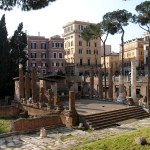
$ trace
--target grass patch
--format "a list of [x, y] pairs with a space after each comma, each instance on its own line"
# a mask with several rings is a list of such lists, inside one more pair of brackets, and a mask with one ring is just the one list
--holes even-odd
[[4, 119], [0, 118], [0, 134], [8, 132], [10, 132], [11, 128], [11, 120], [8, 119]]
[[[79, 146], [72, 149], [75, 150], [150, 150], [150, 128], [143, 128], [138, 130], [126, 133], [120, 136], [112, 136], [106, 139], [98, 140], [94, 142], [91, 142], [87, 144], [82, 144], [82, 146]], [[135, 142], [135, 138], [137, 138], [138, 137], [145, 137], [148, 143], [147, 145], [137, 145]]]

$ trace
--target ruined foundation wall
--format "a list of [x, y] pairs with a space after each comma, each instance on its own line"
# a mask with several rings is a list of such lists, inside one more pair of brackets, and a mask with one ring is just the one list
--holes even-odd
[[0, 117], [6, 117], [4, 118], [10, 117], [14, 117], [19, 114], [20, 110], [20, 109], [14, 106], [0, 106]]
[[50, 115], [52, 116], [45, 116], [36, 118], [28, 119], [24, 119], [26, 118], [19, 119], [13, 122], [12, 127], [12, 131], [25, 131], [38, 129], [38, 128], [51, 126], [58, 125], [62, 125], [62, 121], [61, 120], [60, 115], [52, 115], [54, 116]]

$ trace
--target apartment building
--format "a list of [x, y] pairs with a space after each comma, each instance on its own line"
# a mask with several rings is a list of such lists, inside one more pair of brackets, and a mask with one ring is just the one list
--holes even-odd
[[49, 50], [50, 48], [49, 55], [49, 60], [50, 58], [49, 63], [50, 68], [49, 71], [51, 73], [61, 71], [63, 73], [65, 73], [65, 61], [64, 57], [65, 53], [64, 48], [64, 40], [63, 38], [59, 38], [61, 37], [57, 35], [52, 37], [51, 37], [49, 41]]
[[148, 64], [148, 54], [149, 46], [150, 34], [147, 32], [145, 32], [144, 35], [144, 65], [145, 73], [149, 72], [148, 71], [148, 66], [147, 68]]
[[[137, 39], [133, 39], [126, 42], [124, 42], [124, 69], [125, 73], [127, 73], [131, 71], [131, 60], [136, 60], [136, 67], [138, 72], [140, 73], [141, 71], [141, 74], [144, 70], [144, 42], [143, 38], [135, 38]], [[120, 47], [120, 52], [119, 59], [121, 63], [122, 58], [122, 54], [121, 45]]]
[[84, 41], [82, 37], [81, 36], [81, 32], [90, 24], [89, 22], [77, 21], [72, 21], [74, 22], [70, 22], [63, 26], [64, 32], [63, 34], [64, 40], [65, 57], [66, 61], [66, 72], [67, 74], [76, 75], [82, 75], [87, 73], [88, 75], [90, 67], [94, 67], [96, 70], [96, 66], [100, 65], [101, 61], [101, 46], [99, 38], [96, 38], [88, 42]]
[[32, 70], [32, 67], [36, 67], [39, 75], [44, 75], [53, 73], [57, 72], [61, 70], [64, 73], [65, 68], [64, 63], [64, 53], [63, 42], [63, 38], [61, 38], [58, 36], [50, 38], [46, 38], [43, 36], [37, 35], [39, 36], [28, 36], [27, 39], [27, 43], [28, 43], [27, 47], [25, 51], [26, 51], [28, 55], [27, 70]]
[[[110, 55], [111, 53], [111, 45], [105, 45], [105, 55]], [[105, 56], [104, 55], [104, 48], [102, 44], [101, 49], [101, 57]]]
[[[112, 74], [114, 75], [118, 75], [120, 70], [119, 55], [119, 53], [113, 52], [105, 56], [106, 67], [107, 73], [107, 75], [109, 71], [108, 70], [111, 66], [112, 68]], [[104, 69], [104, 56], [102, 56], [101, 59], [102, 69]]]

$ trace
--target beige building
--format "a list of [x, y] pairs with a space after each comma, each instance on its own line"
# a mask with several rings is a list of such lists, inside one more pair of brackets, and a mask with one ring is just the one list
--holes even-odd
[[[119, 72], [119, 68], [120, 70], [119, 65], [120, 65], [119, 62], [119, 53], [111, 52], [113, 53], [109, 53], [111, 54], [105, 56], [105, 59], [107, 72], [108, 74], [108, 70], [111, 66], [112, 68], [113, 72], [113, 76], [115, 73], [117, 75]], [[101, 60], [102, 68], [104, 68], [104, 58], [102, 55]]]
[[[131, 70], [131, 60], [134, 60], [132, 59], [136, 60], [136, 67], [139, 72], [142, 72], [144, 65], [144, 42], [143, 38], [135, 38], [137, 39], [130, 40], [126, 42], [124, 42], [124, 69], [125, 73], [128, 72], [132, 71]], [[122, 55], [122, 51], [120, 51], [120, 53], [119, 58], [121, 62]], [[121, 47], [120, 48], [121, 50]]]
[[63, 35], [64, 39], [64, 44], [66, 64], [66, 74], [77, 75], [82, 75], [87, 73], [88, 75], [90, 67], [94, 67], [96, 70], [96, 66], [100, 65], [101, 59], [101, 46], [99, 38], [97, 38], [93, 39], [88, 42], [84, 41], [82, 37], [81, 36], [81, 32], [91, 23], [87, 22], [77, 21], [72, 21], [74, 22], [70, 22], [63, 26], [64, 31]]

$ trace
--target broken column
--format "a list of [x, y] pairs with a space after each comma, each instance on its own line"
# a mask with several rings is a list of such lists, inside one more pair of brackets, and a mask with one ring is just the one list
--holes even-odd
[[68, 109], [63, 111], [61, 114], [61, 116], [63, 123], [68, 127], [72, 127], [70, 126], [76, 125], [78, 117], [78, 115], [75, 108], [75, 92], [73, 91], [69, 91], [69, 111]]
[[99, 98], [102, 99], [103, 99], [103, 88], [102, 77], [101, 68], [99, 68], [98, 73], [98, 79], [99, 93]]
[[75, 92], [71, 91], [69, 91], [69, 111], [71, 111], [75, 110]]
[[109, 69], [109, 82], [108, 80], [109, 84], [108, 83], [109, 87], [109, 94], [108, 92], [109, 99], [111, 99], [112, 101], [113, 97], [113, 82], [112, 78], [113, 68], [111, 67], [113, 67], [112, 63]]
[[52, 109], [54, 105], [54, 99], [53, 101], [54, 97], [53, 93], [51, 89], [48, 89], [48, 109]]
[[35, 103], [37, 102], [37, 96], [36, 91], [37, 93], [36, 80], [36, 68], [34, 67], [33, 66], [31, 75], [32, 81], [32, 85], [31, 83], [32, 87], [31, 85], [32, 89], [32, 102]]
[[125, 76], [121, 75], [119, 77], [119, 95], [117, 99], [117, 102], [122, 103], [126, 100], [125, 90], [124, 85], [124, 77]]
[[134, 99], [132, 100], [136, 100], [136, 60], [132, 60], [131, 63], [131, 97]]
[[90, 96], [93, 97], [94, 93], [94, 72], [92, 67], [90, 70]]
[[22, 64], [19, 64], [19, 96], [21, 101], [21, 98], [24, 98], [24, 80], [23, 73]]
[[25, 101], [29, 99], [30, 95], [30, 78], [29, 73], [26, 72], [25, 75]]

